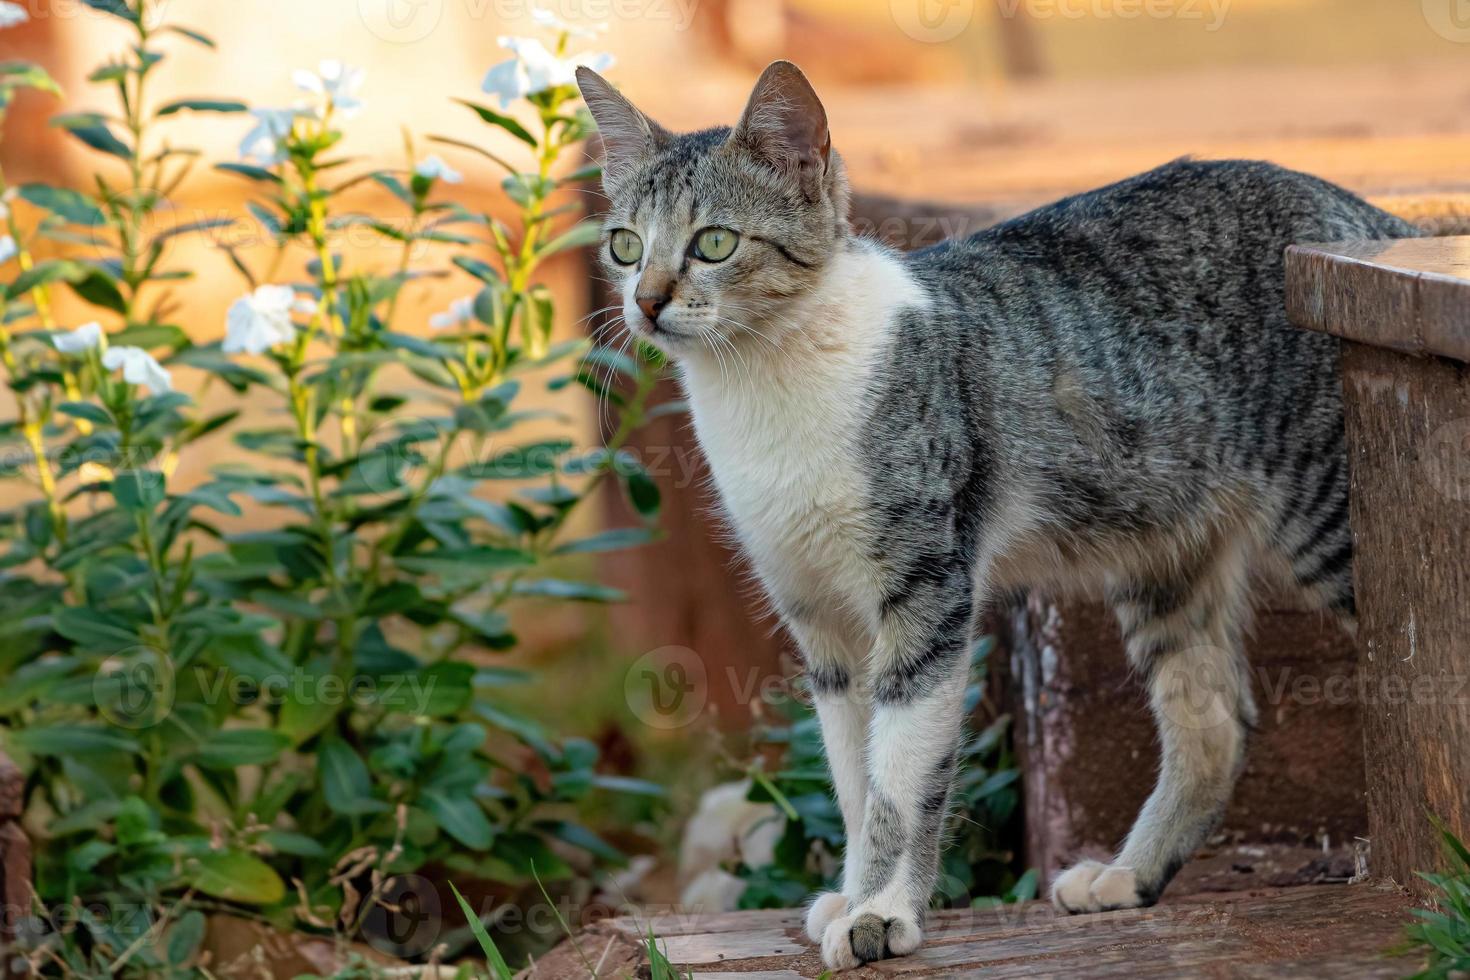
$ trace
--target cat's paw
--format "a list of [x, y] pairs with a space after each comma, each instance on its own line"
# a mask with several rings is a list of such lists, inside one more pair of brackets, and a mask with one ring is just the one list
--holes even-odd
[[922, 940], [922, 932], [917, 922], [909, 914], [886, 915], [860, 908], [853, 913], [833, 920], [827, 927], [822, 939], [823, 962], [831, 970], [850, 969], [871, 961], [910, 954], [918, 948]]
[[1106, 865], [1096, 861], [1089, 860], [1081, 862], [1061, 874], [1053, 884], [1051, 896], [1054, 905], [1058, 910], [1071, 914], [1088, 913], [1153, 905], [1153, 900], [1140, 890], [1134, 869], [1119, 865]]
[[806, 933], [810, 940], [816, 943], [822, 942], [827, 928], [833, 921], [847, 913], [849, 903], [845, 895], [835, 892], [827, 892], [819, 895], [808, 908], [805, 924]]

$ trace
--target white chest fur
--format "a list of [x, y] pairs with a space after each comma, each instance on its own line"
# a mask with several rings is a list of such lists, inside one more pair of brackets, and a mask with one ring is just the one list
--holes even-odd
[[872, 597], [875, 589], [867, 529], [867, 481], [861, 436], [872, 376], [888, 354], [896, 314], [903, 308], [924, 305], [925, 297], [898, 259], [879, 249], [858, 244], [833, 259], [820, 286], [790, 309], [793, 328], [775, 347], [758, 342], [746, 343], [742, 361], [726, 356], [724, 365], [703, 355], [686, 360], [682, 369], [698, 435], [726, 510], [763, 584], [779, 605], [835, 602], [850, 609]]

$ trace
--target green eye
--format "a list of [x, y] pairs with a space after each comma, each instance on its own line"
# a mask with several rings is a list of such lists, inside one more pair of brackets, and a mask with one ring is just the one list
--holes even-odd
[[617, 229], [612, 232], [610, 240], [610, 251], [616, 262], [625, 265], [632, 265], [642, 257], [643, 247], [641, 240], [637, 234], [627, 229]]
[[692, 250], [695, 257], [711, 262], [722, 261], [730, 256], [738, 243], [739, 237], [735, 231], [725, 228], [712, 227], [703, 230], [696, 235], [693, 244]]

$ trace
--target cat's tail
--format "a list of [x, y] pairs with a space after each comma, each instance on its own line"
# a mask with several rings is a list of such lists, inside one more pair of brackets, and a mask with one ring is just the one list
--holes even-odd
[[1371, 199], [1374, 205], [1413, 224], [1427, 237], [1437, 237], [1470, 235], [1470, 193], [1454, 194], [1416, 195], [1390, 195]]

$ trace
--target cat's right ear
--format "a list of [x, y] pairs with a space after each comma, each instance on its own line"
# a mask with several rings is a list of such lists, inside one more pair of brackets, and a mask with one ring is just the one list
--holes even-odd
[[670, 138], [670, 134], [638, 109], [596, 72], [582, 65], [576, 72], [576, 79], [586, 105], [597, 123], [604, 149], [604, 182], [616, 181], [643, 159], [660, 149]]

